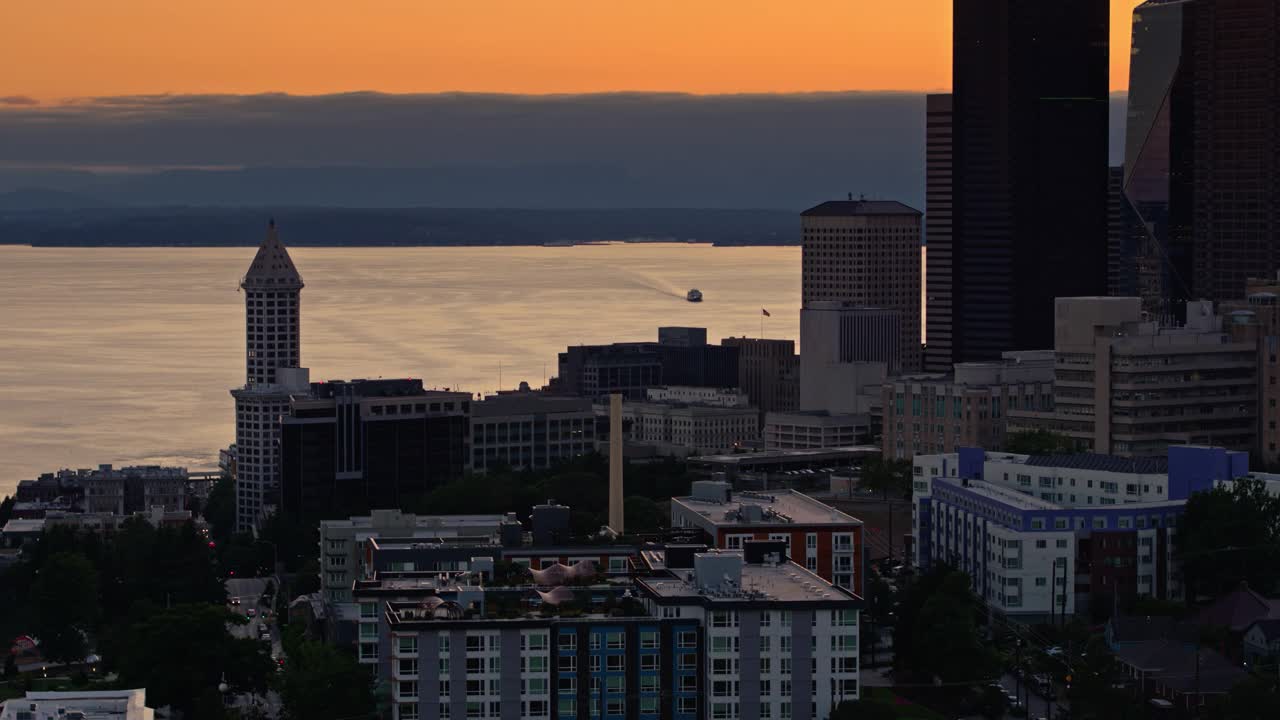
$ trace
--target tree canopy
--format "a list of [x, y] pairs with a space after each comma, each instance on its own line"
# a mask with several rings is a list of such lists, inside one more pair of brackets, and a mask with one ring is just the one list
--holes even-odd
[[1245, 581], [1258, 592], [1269, 594], [1276, 589], [1280, 574], [1280, 500], [1268, 494], [1264, 481], [1246, 478], [1212, 490], [1193, 494], [1188, 500], [1175, 537], [1175, 548], [1191, 590], [1188, 596], [1216, 595]]
[[1003, 444], [1003, 450], [1010, 453], [1034, 455], [1045, 455], [1069, 453], [1076, 452], [1076, 448], [1071, 439], [1065, 436], [1048, 430], [1039, 429], [1035, 430], [1009, 433]]
[[912, 464], [910, 460], [896, 459], [871, 458], [861, 468], [860, 486], [880, 494], [887, 500], [891, 494], [897, 498], [910, 500], [912, 492]]
[[371, 714], [374, 704], [371, 674], [351, 656], [326, 643], [303, 639], [299, 630], [291, 627], [286, 636], [286, 651], [289, 657], [285, 670], [281, 688], [284, 715], [287, 720], [307, 720], [320, 717], [362, 717]]
[[37, 631], [43, 655], [53, 662], [78, 662], [85, 658], [88, 650], [87, 636], [101, 612], [98, 602], [98, 574], [83, 553], [60, 552], [50, 557], [41, 569], [34, 585], [32, 598], [38, 617]]
[[221, 606], [208, 604], [184, 604], [160, 611], [127, 627], [127, 632], [114, 634], [111, 650], [122, 685], [128, 687], [147, 687], [148, 703], [157, 706], [169, 705], [186, 715], [194, 711], [210, 688], [216, 688], [224, 676], [233, 693], [265, 693], [274, 668], [267, 646], [253, 639], [233, 637], [228, 628], [228, 623], [244, 623], [244, 619]]

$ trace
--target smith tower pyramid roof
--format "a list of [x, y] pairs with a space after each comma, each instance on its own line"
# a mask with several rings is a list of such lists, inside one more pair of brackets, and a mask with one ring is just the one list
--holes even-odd
[[273, 218], [268, 224], [268, 232], [241, 283], [241, 287], [247, 289], [251, 288], [261, 290], [274, 289], [299, 290], [305, 285], [287, 250], [279, 238]]

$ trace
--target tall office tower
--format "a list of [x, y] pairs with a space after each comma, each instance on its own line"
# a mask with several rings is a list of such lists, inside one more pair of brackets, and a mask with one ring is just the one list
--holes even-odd
[[278, 485], [278, 451], [279, 417], [288, 412], [290, 395], [308, 390], [307, 371], [300, 368], [300, 292], [305, 284], [280, 240], [273, 220], [266, 236], [240, 286], [245, 295], [246, 311], [246, 385], [231, 392], [236, 402], [237, 471], [236, 476], [236, 531], [251, 531], [274, 503]]
[[926, 328], [923, 367], [930, 372], [949, 372], [952, 366], [952, 271], [952, 208], [953, 200], [952, 171], [952, 94], [932, 94], [926, 98], [926, 204], [925, 215], [926, 265]]
[[[1108, 232], [1107, 295], [1124, 297], [1143, 296], [1143, 289], [1158, 293], [1161, 286], [1158, 275], [1158, 266], [1154, 277], [1148, 277], [1150, 269], [1147, 264], [1144, 249], [1149, 245], [1146, 228], [1124, 193], [1124, 168], [1119, 166], [1110, 167], [1108, 189]], [[1159, 304], [1156, 298], [1152, 298], [1152, 310], [1156, 310]]]
[[[896, 201], [851, 200], [826, 202], [802, 212], [802, 299], [805, 306], [817, 302], [830, 301], [897, 311], [901, 319], [899, 339], [901, 370], [909, 372], [919, 369], [921, 357], [920, 318], [920, 286], [921, 212]], [[806, 351], [802, 330], [801, 355]]]
[[1199, 0], [1189, 6], [1193, 19], [1194, 69], [1194, 252], [1193, 289], [1197, 297], [1215, 300], [1237, 299], [1244, 294], [1248, 277], [1271, 277], [1280, 264], [1280, 111], [1280, 4], [1272, 0]]
[[1193, 56], [1189, 43], [1191, 22], [1190, 6], [1201, 0], [1148, 0], [1133, 11], [1132, 36], [1123, 179], [1124, 198], [1138, 219], [1144, 236], [1136, 250], [1138, 288], [1110, 294], [1143, 297], [1144, 309], [1156, 316], [1182, 317], [1191, 294], [1191, 218], [1193, 98]]
[[1003, 351], [1049, 348], [1053, 339], [1054, 297], [1104, 294], [1106, 290], [1108, 106], [1108, 0], [954, 0], [953, 78], [952, 361], [997, 361]]

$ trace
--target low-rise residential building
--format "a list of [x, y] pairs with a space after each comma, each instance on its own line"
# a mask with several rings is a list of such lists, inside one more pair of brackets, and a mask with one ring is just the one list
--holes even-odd
[[998, 362], [957, 363], [951, 374], [911, 375], [893, 379], [884, 385], [882, 393], [883, 423], [883, 451], [886, 458], [910, 458], [920, 454], [954, 452], [960, 447], [981, 447], [997, 450], [1003, 445], [1010, 410], [1022, 409], [1051, 411], [1053, 407], [1054, 356], [1051, 350], [1006, 352]]
[[59, 720], [153, 720], [156, 711], [146, 706], [146, 689], [125, 690], [89, 691], [28, 692], [22, 697], [12, 699], [0, 704], [0, 720], [43, 720], [55, 718]]
[[1257, 430], [1258, 400], [1256, 343], [1232, 337], [1208, 301], [1189, 302], [1185, 325], [1173, 326], [1149, 320], [1143, 316], [1140, 298], [1078, 297], [1055, 300], [1055, 371], [1053, 408], [1009, 408], [1008, 431], [1047, 430], [1066, 436], [1080, 451], [1129, 456], [1161, 456], [1170, 445], [1210, 444], [1245, 451], [1253, 448]]
[[862, 521], [795, 490], [783, 490], [764, 492], [733, 492], [727, 482], [713, 481], [694, 481], [691, 496], [671, 498], [671, 524], [673, 528], [691, 528], [700, 530], [710, 546], [731, 550], [741, 549], [747, 541], [772, 540], [785, 543], [786, 557], [835, 585], [862, 596], [865, 571], [863, 528]]
[[[1176, 601], [1185, 597], [1182, 576], [1173, 554], [1173, 536], [1189, 495], [1249, 476], [1247, 454], [1219, 448], [1170, 446], [1167, 458], [1136, 458], [1087, 454], [1031, 456], [962, 448], [958, 453], [917, 456], [913, 462], [913, 560], [921, 569], [942, 561], [970, 574], [976, 591], [995, 611], [1041, 619], [1089, 611], [1092, 603], [1112, 607], [1118, 598], [1149, 597]], [[1276, 488], [1276, 476], [1257, 476]]]
[[483, 573], [377, 579], [356, 589], [378, 623], [378, 676], [391, 687], [394, 719], [405, 720], [452, 718], [516, 718], [682, 720], [743, 717], [812, 720], [827, 717], [836, 702], [859, 698], [858, 641], [859, 598], [776, 556], [746, 559], [741, 551], [693, 553], [688, 564], [667, 561], [661, 549], [647, 550], [644, 574], [630, 582], [565, 585], [544, 575], [522, 578], [485, 578]]
[[763, 434], [764, 450], [795, 450], [833, 448], [855, 446], [866, 442], [871, 432], [869, 416], [864, 414], [835, 414], [822, 410], [772, 413], [766, 413]]
[[516, 469], [545, 469], [558, 462], [591, 453], [595, 450], [596, 432], [596, 417], [591, 401], [586, 398], [552, 396], [534, 392], [494, 394], [472, 405], [471, 426], [472, 470], [482, 472], [498, 464]]

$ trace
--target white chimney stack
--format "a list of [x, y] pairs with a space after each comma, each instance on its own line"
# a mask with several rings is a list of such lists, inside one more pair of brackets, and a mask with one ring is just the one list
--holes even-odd
[[623, 441], [622, 394], [610, 394], [609, 483], [608, 525], [618, 536], [623, 533], [624, 506], [623, 501]]

